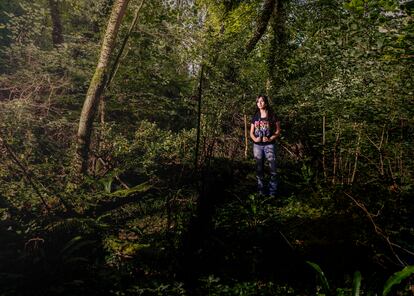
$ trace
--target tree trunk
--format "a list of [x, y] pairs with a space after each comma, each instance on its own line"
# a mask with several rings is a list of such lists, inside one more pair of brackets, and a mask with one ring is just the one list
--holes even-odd
[[101, 96], [106, 84], [110, 60], [110, 57], [113, 51], [117, 34], [129, 0], [116, 0], [114, 4], [103, 40], [99, 60], [85, 99], [80, 118], [77, 136], [77, 144], [75, 160], [76, 171], [81, 174], [86, 174], [88, 167], [89, 146], [90, 146], [93, 123], [100, 96]]
[[250, 53], [254, 48], [265, 32], [268, 24], [273, 12], [276, 0], [265, 0], [262, 11], [257, 20], [257, 24], [256, 29], [253, 35], [248, 42], [245, 47], [247, 53]]
[[271, 29], [270, 49], [267, 55], [267, 67], [269, 83], [269, 92], [274, 93], [278, 91], [274, 88], [277, 86], [280, 87], [283, 83], [283, 73], [286, 68], [286, 58], [289, 54], [287, 50], [288, 45], [287, 44], [286, 23], [286, 11], [282, 0], [276, 0], [273, 11], [271, 20], [270, 21]]
[[51, 15], [52, 23], [52, 34], [53, 46], [57, 46], [65, 41], [64, 40], [62, 32], [62, 26], [60, 13], [57, 0], [49, 0], [49, 6]]
[[129, 28], [127, 35], [125, 36], [120, 49], [116, 57], [110, 72], [109, 75], [108, 82], [106, 86], [108, 88], [112, 81], [119, 67], [121, 59], [122, 56], [126, 45], [127, 45], [129, 39], [132, 34], [133, 30], [136, 25], [138, 21], [140, 12], [142, 7], [146, 0], [142, 0], [140, 4], [137, 9], [136, 9], [134, 18]]
[[204, 65], [203, 63], [201, 66], [200, 72], [200, 76], [198, 90], [198, 98], [197, 119], [197, 124], [196, 145], [195, 149], [194, 166], [194, 170], [197, 171], [198, 167], [199, 146], [200, 142], [201, 124], [201, 111], [203, 86], [202, 81], [203, 83]]

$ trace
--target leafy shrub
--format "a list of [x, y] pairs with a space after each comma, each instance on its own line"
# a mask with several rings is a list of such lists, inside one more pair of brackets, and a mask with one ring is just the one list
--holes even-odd
[[124, 170], [134, 170], [154, 178], [158, 178], [160, 172], [170, 166], [182, 166], [189, 165], [193, 159], [194, 151], [195, 130], [182, 130], [176, 133], [168, 130], [160, 129], [157, 124], [146, 121], [140, 122], [132, 140], [128, 141], [125, 137], [120, 136], [116, 137], [113, 146], [115, 158], [118, 160]]

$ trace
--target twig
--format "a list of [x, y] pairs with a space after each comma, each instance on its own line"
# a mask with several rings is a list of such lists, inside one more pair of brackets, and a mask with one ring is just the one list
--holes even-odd
[[361, 131], [359, 131], [358, 136], [357, 142], [357, 146], [355, 152], [355, 156], [354, 165], [351, 177], [350, 184], [352, 184], [354, 182], [357, 169], [358, 159], [358, 158], [360, 154], [360, 145], [361, 135]]
[[[115, 177], [125, 189], [130, 189], [130, 188], [127, 184], [122, 181], [118, 175], [115, 176]], [[98, 161], [106, 168], [108, 168], [108, 164], [100, 157], [99, 156]]]
[[118, 175], [116, 176], [115, 177], [125, 189], [130, 189], [130, 187], [120, 179]]
[[248, 135], [247, 120], [247, 116], [248, 115], [244, 114], [244, 120], [245, 136], [245, 149], [244, 153], [245, 159], [247, 159], [248, 151]]
[[[142, 7], [146, 0], [142, 0], [140, 4], [137, 9], [136, 9], [134, 18], [129, 28], [128, 32], [123, 41], [121, 45], [121, 47], [116, 57], [110, 72], [108, 76], [107, 85], [106, 83], [105, 88], [108, 88], [112, 82], [113, 79], [119, 67], [121, 58], [123, 54], [125, 47], [126, 46], [134, 28], [136, 25], [138, 21], [140, 12]], [[126, 55], [125, 53], [124, 58]]]
[[383, 176], [384, 174], [384, 162], [383, 157], [382, 148], [384, 141], [385, 129], [386, 125], [384, 124], [381, 135], [380, 141], [378, 145], [374, 143], [374, 141], [366, 134], [367, 139], [373, 144], [378, 151], [379, 155], [379, 170], [381, 175]]
[[295, 250], [291, 243], [289, 241], [282, 232], [283, 231], [279, 231], [279, 232], [282, 237], [286, 242], [291, 249], [294, 250]]
[[[336, 182], [336, 175], [337, 171], [338, 163], [337, 152], [337, 148], [339, 144], [340, 134], [340, 123], [338, 118], [338, 132], [336, 135], [335, 143], [333, 149], [333, 168], [332, 179], [332, 183], [335, 184]], [[340, 168], [338, 169], [339, 171], [340, 169]]]
[[322, 164], [323, 174], [325, 179], [327, 178], [326, 165], [326, 158], [325, 154], [326, 150], [326, 117], [327, 116], [323, 115], [322, 122], [322, 160]]
[[21, 163], [18, 159], [17, 157], [6, 142], [0, 136], [0, 143], [6, 150], [12, 159], [12, 161], [16, 163], [21, 170], [26, 179], [33, 188], [35, 192], [39, 197], [49, 213], [50, 207], [46, 202], [43, 197], [39, 189], [35, 183], [32, 180], [29, 174], [26, 169]]
[[33, 243], [33, 250], [37, 249], [39, 244], [45, 242], [43, 238], [37, 237], [33, 238], [32, 238], [28, 240], [25, 244], [24, 249], [27, 250], [28, 250], [29, 245]]
[[201, 129], [201, 116], [203, 88], [204, 70], [205, 66], [203, 62], [201, 65], [199, 80], [198, 88], [198, 92], [197, 119], [197, 128], [195, 149], [194, 162], [194, 171], [197, 172], [198, 168], [198, 164], [199, 158], [198, 160], [199, 154], [200, 139]]
[[414, 253], [392, 242], [391, 242], [390, 238], [386, 234], [375, 222], [373, 218], [373, 217], [378, 216], [373, 214], [369, 212], [364, 204], [360, 201], [358, 201], [348, 193], [344, 192], [346, 196], [347, 196], [361, 209], [362, 209], [369, 219], [374, 228], [375, 232], [384, 239], [387, 243], [391, 251], [397, 260], [402, 266], [406, 266], [407, 264], [401, 260], [394, 250], [394, 247], [396, 247], [407, 252], [409, 254], [414, 255]]
[[297, 159], [297, 156], [291, 151], [282, 143], [281, 144], [282, 148], [284, 148], [293, 158]]

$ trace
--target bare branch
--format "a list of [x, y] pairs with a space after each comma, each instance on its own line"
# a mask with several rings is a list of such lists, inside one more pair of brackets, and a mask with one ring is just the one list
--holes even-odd
[[347, 196], [361, 209], [362, 209], [370, 221], [376, 233], [386, 241], [392, 253], [399, 263], [400, 265], [404, 266], [408, 265], [406, 263], [401, 260], [394, 250], [394, 246], [408, 253], [409, 254], [414, 255], [414, 253], [392, 242], [391, 242], [390, 238], [375, 222], [373, 218], [379, 215], [379, 212], [375, 215], [369, 212], [365, 205], [364, 206], [363, 202], [357, 200], [349, 194], [345, 192], [344, 192], [346, 196]]

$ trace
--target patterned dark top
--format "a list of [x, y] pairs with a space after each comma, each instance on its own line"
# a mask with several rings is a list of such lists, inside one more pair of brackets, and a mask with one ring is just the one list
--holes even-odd
[[[276, 123], [278, 120], [275, 116], [273, 121], [271, 121], [266, 117], [264, 118], [260, 117], [260, 113], [258, 111], [258, 113], [254, 115], [251, 122], [254, 126], [254, 135], [257, 137], [268, 137], [272, 136], [275, 132], [276, 128]], [[262, 142], [254, 142], [259, 145], [274, 144], [276, 140], [272, 140], [274, 141], [264, 143]]]

